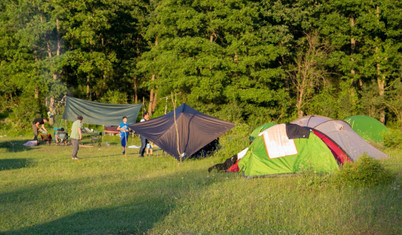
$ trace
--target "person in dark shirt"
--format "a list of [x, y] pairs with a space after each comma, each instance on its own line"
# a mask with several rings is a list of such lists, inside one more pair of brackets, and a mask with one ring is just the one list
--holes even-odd
[[[148, 141], [144, 136], [140, 135], [141, 145], [139, 152], [139, 157], [144, 157], [144, 154]], [[140, 122], [144, 122], [149, 120], [149, 116], [148, 112], [145, 112], [143, 115], [143, 117]]]
[[32, 122], [32, 126], [34, 134], [34, 140], [39, 140], [37, 139], [38, 133], [38, 129], [39, 131], [41, 130], [47, 133], [47, 131], [44, 125], [48, 120], [45, 118], [37, 118]]

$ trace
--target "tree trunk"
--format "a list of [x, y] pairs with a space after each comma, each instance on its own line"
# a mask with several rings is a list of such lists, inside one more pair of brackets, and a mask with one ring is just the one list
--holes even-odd
[[[153, 109], [154, 95], [154, 88], [151, 88], [150, 94], [150, 98], [148, 110], [149, 115], [151, 116], [153, 112], [152, 107]], [[158, 35], [156, 35], [155, 38], [155, 47], [158, 46]], [[151, 80], [153, 85], [155, 78], [155, 76], [157, 75], [153, 74], [152, 75]]]
[[[52, 127], [55, 121], [55, 97], [52, 95], [50, 98], [49, 111], [51, 115], [50, 115], [49, 119], [49, 123]], [[56, 18], [56, 28], [57, 32], [56, 43], [57, 46], [56, 51], [56, 56], [60, 56], [61, 45], [60, 38], [60, 29], [59, 20], [60, 19]], [[49, 58], [53, 57], [52, 56], [50, 45], [48, 41], [47, 40], [48, 54]], [[58, 78], [58, 76], [56, 72], [54, 72], [53, 75], [53, 80], [57, 80]]]
[[56, 22], [57, 36], [57, 44], [56, 55], [59, 56], [60, 56], [61, 46], [60, 33], [60, 29], [59, 20], [60, 19], [56, 18]]
[[[355, 48], [356, 44], [355, 38], [352, 36], [350, 40], [351, 48], [351, 53], [350, 55], [352, 56], [354, 53]], [[350, 26], [353, 27], [355, 26], [355, 23], [353, 15], [350, 19]], [[352, 76], [355, 74], [355, 70], [352, 68], [350, 72], [351, 72]], [[351, 61], [354, 62], [354, 60], [351, 56]]]
[[86, 82], [87, 83], [86, 86], [86, 96], [88, 100], [90, 97], [90, 86], [89, 85], [90, 79], [88, 76]]
[[145, 103], [145, 98], [143, 95], [142, 100], [142, 106], [143, 114], [146, 110]]
[[[383, 100], [384, 99], [385, 87], [385, 75], [381, 73], [380, 62], [381, 59], [378, 53], [378, 46], [380, 38], [376, 37], [376, 44], [377, 44], [375, 49], [376, 57], [377, 65], [376, 63], [377, 73], [377, 83], [379, 91], [379, 95], [382, 99]], [[384, 105], [381, 104], [379, 108], [379, 116], [380, 114], [379, 120], [380, 122], [385, 123], [385, 110]], [[376, 8], [376, 16], [378, 21], [379, 21], [380, 15], [380, 9], [378, 5]]]
[[[376, 56], [377, 62], [376, 66], [377, 70], [377, 80], [378, 90], [380, 98], [384, 99], [385, 89], [385, 74], [384, 76], [381, 72], [381, 70], [380, 61], [379, 63], [380, 58], [378, 55], [378, 46], [376, 46], [375, 51], [377, 55]], [[379, 109], [379, 121], [383, 123], [385, 123], [385, 112], [384, 105], [380, 104]]]
[[134, 79], [134, 85], [133, 83], [134, 87], [134, 103], [137, 104], [138, 100], [137, 85], [137, 77], [135, 74]]
[[[152, 114], [152, 107], [154, 96], [154, 88], [151, 88], [150, 93], [150, 99], [148, 108], [148, 112], [151, 117]], [[153, 74], [151, 79], [152, 83], [154, 82], [155, 78], [155, 74]]]
[[303, 117], [304, 113], [302, 109], [303, 102], [304, 90], [303, 80], [302, 83], [299, 87], [296, 87], [297, 93], [297, 100], [296, 107], [298, 111], [298, 116], [299, 118]]
[[54, 112], [55, 114], [54, 107], [55, 100], [53, 96], [50, 97], [49, 111], [50, 115], [49, 116], [49, 125], [53, 126], [54, 122], [55, 122], [54, 117]]
[[157, 102], [157, 93], [158, 93], [157, 89], [155, 89], [153, 101], [152, 106], [152, 112], [154, 112], [156, 108]]
[[302, 98], [299, 98], [297, 101], [296, 108], [297, 106], [298, 114], [298, 118], [299, 118], [303, 117], [304, 113], [302, 109], [301, 108], [302, 102]]

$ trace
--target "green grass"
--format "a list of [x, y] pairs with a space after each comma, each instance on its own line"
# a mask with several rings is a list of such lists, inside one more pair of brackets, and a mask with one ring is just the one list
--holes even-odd
[[[108, 147], [81, 148], [78, 155], [83, 159], [79, 162], [71, 160], [71, 146], [53, 146], [21, 147], [27, 138], [0, 138], [0, 233], [9, 234], [19, 233], [24, 234], [144, 234], [224, 234], [228, 233], [243, 234], [402, 234], [401, 174], [402, 170], [402, 153], [396, 149], [385, 149], [392, 158], [385, 160], [384, 165], [398, 175], [395, 182], [389, 185], [366, 188], [343, 188], [335, 187], [325, 181], [325, 177], [310, 175], [287, 177], [245, 179], [238, 174], [224, 173], [208, 173], [207, 168], [238, 151], [247, 144], [247, 138], [237, 137], [234, 133], [239, 127], [221, 140], [223, 147], [216, 156], [200, 160], [188, 160], [180, 164], [172, 157], [162, 155], [160, 151], [158, 156], [142, 158], [137, 157], [138, 149], [129, 149], [127, 159], [122, 155], [117, 137], [107, 137], [106, 141], [112, 144]], [[139, 144], [137, 139], [128, 141], [131, 144]]]

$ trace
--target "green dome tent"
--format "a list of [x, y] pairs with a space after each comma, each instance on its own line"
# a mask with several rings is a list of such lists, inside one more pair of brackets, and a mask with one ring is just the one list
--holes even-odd
[[338, 168], [337, 162], [331, 151], [323, 141], [311, 131], [307, 137], [293, 138], [289, 137], [286, 124], [279, 124], [268, 129], [261, 135], [257, 137], [250, 146], [245, 156], [238, 162], [239, 170], [247, 177], [280, 174], [290, 174], [299, 172], [304, 169], [308, 169], [318, 173], [323, 173], [332, 172]]
[[359, 116], [354, 116], [346, 118], [345, 121], [349, 123], [355, 132], [360, 136], [367, 141], [372, 141], [377, 143], [385, 141], [383, 139], [384, 133], [390, 132], [385, 125], [384, 125], [376, 119], [375, 119], [371, 117], [362, 115], [357, 115]]
[[250, 136], [249, 135], [249, 139], [250, 143], [262, 132], [267, 129], [277, 124], [275, 123], [266, 123], [262, 125], [261, 125], [254, 129]]

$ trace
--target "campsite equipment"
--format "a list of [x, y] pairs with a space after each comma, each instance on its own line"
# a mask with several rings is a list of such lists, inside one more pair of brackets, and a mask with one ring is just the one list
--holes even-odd
[[131, 125], [130, 128], [154, 143], [167, 153], [173, 156], [178, 160], [187, 158], [204, 146], [225, 133], [235, 126], [232, 123], [220, 120], [201, 113], [184, 103], [174, 110], [160, 117]]
[[55, 142], [60, 144], [64, 144], [64, 145], [68, 144], [68, 136], [67, 132], [64, 131], [64, 128], [59, 128], [55, 127], [54, 129], [54, 133], [53, 134], [55, 138], [54, 139]]
[[120, 132], [121, 131], [117, 130], [117, 126], [105, 126], [104, 128], [104, 132], [107, 134], [113, 135], [116, 134], [120, 134]]
[[250, 143], [262, 132], [267, 129], [277, 124], [275, 123], [267, 123], [263, 124], [254, 129], [250, 136], [249, 135], [249, 139]]
[[66, 96], [66, 104], [63, 116], [63, 119], [71, 121], [76, 121], [78, 114], [84, 117], [82, 122], [88, 124], [107, 125], [105, 126], [117, 125], [123, 116], [127, 116], [129, 123], [135, 123], [139, 112], [141, 108], [142, 104], [114, 104], [102, 103], [91, 101], [84, 100]]
[[39, 144], [39, 141], [35, 140], [29, 140], [31, 141], [28, 141], [22, 145], [26, 146], [35, 146]]
[[292, 174], [306, 170], [313, 171], [317, 173], [324, 173], [331, 172], [338, 169], [338, 165], [332, 153], [325, 143], [311, 131], [307, 137], [306, 135], [294, 136], [299, 138], [290, 139], [288, 134], [294, 131], [306, 134], [305, 130], [301, 130], [302, 127], [296, 125], [290, 126], [286, 124], [279, 124], [267, 129], [257, 137], [249, 147], [244, 157], [237, 163], [240, 170], [247, 177], [280, 174]]
[[317, 131], [337, 145], [342, 151], [344, 151], [351, 160], [355, 161], [361, 156], [365, 153], [370, 156], [376, 159], [382, 159], [388, 157], [388, 156], [368, 143], [353, 130], [351, 126], [347, 123], [341, 120], [334, 120], [326, 117], [318, 116], [306, 116], [299, 119], [294, 120], [292, 123], [312, 128]]
[[[129, 123], [135, 123], [139, 112], [141, 108], [142, 104], [113, 104], [94, 102], [66, 96], [66, 103], [63, 115], [63, 119], [71, 121], [75, 121], [79, 115], [83, 116], [83, 123], [100, 125], [107, 126], [117, 125], [123, 116], [126, 116]], [[82, 133], [86, 133], [91, 138], [91, 142], [96, 144], [97, 143], [99, 147], [102, 142], [103, 133], [99, 132], [94, 132], [85, 130], [86, 131]]]
[[390, 132], [386, 126], [384, 125], [379, 121], [378, 120], [371, 117], [362, 115], [357, 115], [359, 116], [354, 116], [346, 118], [345, 121], [350, 124], [354, 131], [360, 136], [367, 141], [372, 141], [376, 143], [379, 143], [384, 141], [384, 134]]
[[314, 127], [324, 122], [329, 121], [334, 119], [332, 119], [327, 117], [316, 115], [308, 115], [310, 116], [305, 116], [290, 122], [301, 126], [310, 127]]

